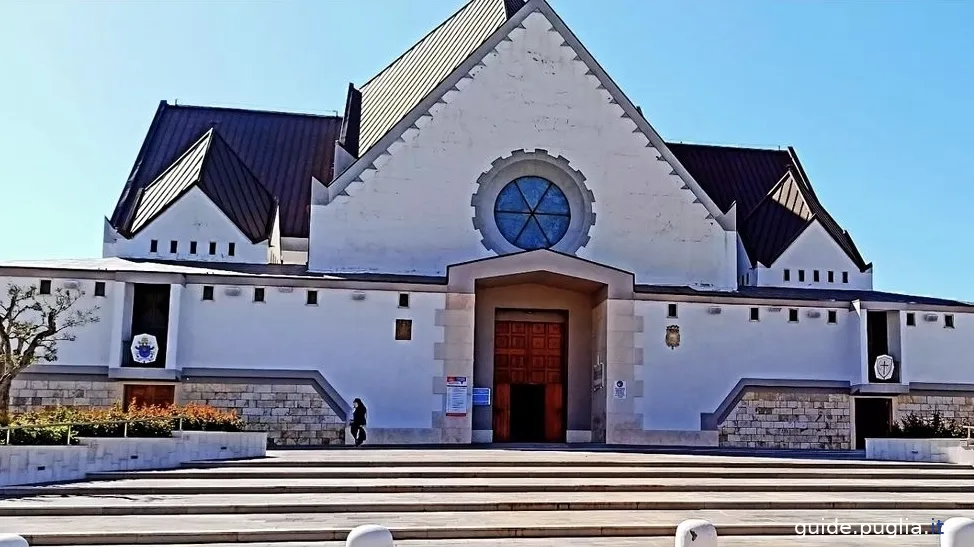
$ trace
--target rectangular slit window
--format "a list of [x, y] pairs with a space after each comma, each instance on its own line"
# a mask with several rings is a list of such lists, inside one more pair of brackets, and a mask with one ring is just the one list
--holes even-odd
[[307, 290], [306, 305], [318, 305], [318, 294], [316, 290]]
[[804, 282], [805, 280], [805, 271], [803, 270], [799, 270], [798, 273], [798, 281], [800, 282]]
[[798, 309], [791, 308], [793, 309], [789, 309], [788, 315], [789, 319], [788, 318], [789, 322], [798, 322], [799, 318], [798, 313]]
[[753, 308], [750, 308], [750, 321], [759, 321], [759, 308], [755, 307], [751, 307]]
[[173, 240], [171, 241], [170, 242], [170, 251], [168, 251], [172, 254], [176, 254], [178, 251], [178, 241], [174, 240]]
[[412, 320], [406, 319], [397, 319], [395, 322], [395, 340], [405, 341], [406, 340], [411, 340], [411, 334]]
[[94, 296], [99, 297], [105, 297], [106, 293], [106, 282], [96, 282], [94, 289]]
[[837, 322], [837, 311], [833, 310], [829, 310], [827, 313], [827, 322], [830, 324], [836, 324]]
[[189, 250], [190, 254], [197, 254], [197, 242], [195, 241], [191, 241], [190, 244]]
[[214, 286], [204, 286], [202, 290], [202, 300], [210, 301], [214, 300]]
[[398, 299], [398, 306], [401, 308], [408, 308], [410, 304], [410, 295], [407, 293], [400, 293]]
[[828, 271], [827, 274], [827, 280], [829, 283], [833, 283], [834, 281], [834, 272], [832, 271]]
[[849, 277], [848, 272], [844, 272], [846, 271], [842, 272], [842, 283], [848, 283], [849, 281]]
[[217, 244], [218, 243], [210, 241], [212, 242], [209, 242], [208, 251], [209, 255], [215, 255], [217, 250]]
[[41, 280], [39, 283], [39, 293], [43, 295], [47, 295], [51, 294], [52, 290], [52, 280]]
[[814, 270], [813, 273], [813, 282], [819, 282], [820, 280], [820, 273], [818, 270]]
[[235, 243], [231, 242], [228, 245], [228, 256], [232, 256], [231, 257], [235, 255]]
[[667, 317], [670, 318], [677, 318], [678, 316], [678, 309], [676, 304], [668, 304], [667, 311]]
[[158, 240], [154, 239], [150, 241], [150, 253], [154, 253], [158, 252]]
[[783, 281], [790, 281], [790, 270], [788, 269], [784, 269], [783, 272]]
[[253, 298], [254, 302], [265, 302], [265, 289], [261, 287], [255, 287], [254, 290], [254, 294]]
[[906, 315], [906, 325], [909, 326], [914, 326], [916, 325], [915, 314], [914, 312], [908, 312]]
[[947, 328], [954, 328], [954, 316], [951, 314], [945, 314], [944, 317], [944, 327]]

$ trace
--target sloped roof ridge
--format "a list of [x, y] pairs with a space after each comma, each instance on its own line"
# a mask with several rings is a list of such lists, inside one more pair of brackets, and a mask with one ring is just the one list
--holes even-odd
[[745, 222], [754, 215], [756, 211], [771, 200], [776, 193], [786, 184], [789, 179], [793, 180], [797, 189], [811, 212], [814, 220], [815, 212], [809, 204], [809, 199], [802, 184], [799, 184], [793, 172], [792, 168], [789, 167], [787, 171], [775, 185], [771, 187], [762, 199], [757, 202], [754, 206], [740, 221]]
[[171, 104], [166, 101], [162, 101], [165, 108], [197, 109], [204, 110], [216, 110], [228, 112], [235, 112], [256, 114], [275, 115], [293, 116], [317, 118], [332, 119], [340, 119], [341, 115], [331, 115], [312, 113], [279, 110], [221, 106], [186, 104]]
[[700, 142], [681, 140], [670, 140], [665, 140], [667, 145], [681, 145], [699, 147], [703, 147], [744, 151], [777, 152], [787, 153], [789, 147], [782, 145], [756, 145], [734, 144], [727, 144]]
[[[278, 201], [277, 197], [271, 192], [246, 162], [240, 156], [237, 152], [220, 134], [216, 126], [209, 128], [208, 133], [212, 133], [211, 141], [217, 141], [227, 148], [235, 161], [237, 161], [250, 177], [257, 183], [259, 188], [275, 205]], [[201, 178], [205, 172], [207, 165], [211, 158], [208, 149], [204, 154], [201, 170]], [[201, 181], [197, 180], [197, 184]]]

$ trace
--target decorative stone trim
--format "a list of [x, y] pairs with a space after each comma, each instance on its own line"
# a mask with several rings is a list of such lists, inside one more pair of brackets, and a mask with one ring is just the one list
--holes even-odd
[[[445, 309], [435, 311], [435, 326], [443, 328], [443, 340], [434, 344], [434, 359], [439, 365], [431, 384], [431, 392], [437, 395], [443, 393], [441, 409], [432, 412], [432, 421], [433, 427], [426, 442], [453, 444], [468, 444], [472, 442], [472, 410], [474, 319], [475, 295], [464, 293], [446, 293]], [[466, 376], [469, 384], [466, 416], [445, 416], [446, 392], [445, 382], [448, 376]]]
[[[644, 330], [643, 317], [635, 314], [634, 301], [608, 299], [606, 303], [605, 320], [606, 344], [604, 396], [606, 400], [605, 427], [605, 442], [609, 444], [648, 444], [643, 426], [643, 414], [639, 411], [643, 406], [643, 373], [644, 361], [643, 348], [639, 347], [642, 337], [636, 335]], [[620, 380], [627, 383], [627, 395], [625, 399], [615, 399], [613, 385]]]
[[545, 149], [537, 149], [531, 152], [523, 149], [513, 151], [510, 156], [494, 159], [490, 168], [478, 178], [478, 189], [471, 199], [471, 204], [474, 208], [473, 225], [481, 234], [484, 247], [498, 254], [510, 254], [524, 251], [511, 243], [499, 232], [494, 216], [495, 203], [500, 192], [508, 183], [520, 177], [533, 176], [543, 178], [554, 184], [565, 194], [571, 208], [571, 217], [567, 232], [550, 250], [573, 255], [590, 241], [589, 231], [597, 219], [593, 211], [594, 195], [585, 184], [586, 178], [581, 172], [571, 167], [569, 160], [561, 156], [553, 157]]

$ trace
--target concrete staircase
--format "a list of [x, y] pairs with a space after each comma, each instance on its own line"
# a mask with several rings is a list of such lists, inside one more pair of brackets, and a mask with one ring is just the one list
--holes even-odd
[[[955, 516], [974, 516], [974, 468], [937, 464], [910, 464], [825, 458], [821, 455], [776, 453], [778, 457], [708, 454], [506, 449], [351, 449], [276, 452], [261, 460], [201, 463], [170, 471], [100, 473], [81, 483], [0, 489], [0, 533], [20, 533], [34, 545], [238, 545], [339, 546], [354, 526], [379, 523], [392, 529], [400, 546], [456, 547], [539, 546], [671, 546], [677, 524], [687, 518], [703, 518], [716, 524], [724, 547], [787, 545], [938, 546], [938, 536], [930, 534], [932, 522]], [[796, 525], [824, 525], [837, 521], [857, 533], [838, 536], [796, 535]], [[860, 535], [860, 525], [899, 525], [898, 535]], [[924, 535], [908, 535], [919, 527]]]

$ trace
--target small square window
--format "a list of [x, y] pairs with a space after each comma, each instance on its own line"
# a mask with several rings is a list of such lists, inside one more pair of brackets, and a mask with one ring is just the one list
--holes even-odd
[[906, 313], [906, 325], [909, 326], [915, 326], [916, 324], [915, 313], [913, 312], [910, 312]]
[[750, 321], [759, 321], [760, 314], [759, 312], [759, 308], [755, 307], [751, 307], [753, 308], [750, 308]]
[[827, 313], [827, 322], [830, 324], [836, 324], [837, 322], [837, 311], [835, 310], [829, 310]]
[[217, 244], [218, 243], [210, 241], [212, 242], [209, 242], [208, 251], [209, 255], [215, 255], [217, 250]]
[[842, 283], [848, 283], [849, 281], [849, 277], [848, 272], [844, 271], [843, 273], [842, 271]]
[[158, 252], [158, 240], [154, 239], [150, 241], [150, 253], [154, 253]]
[[229, 243], [228, 244], [228, 256], [232, 256], [231, 257], [235, 255], [235, 243], [231, 242]]
[[748, 285], [749, 285], [749, 273], [747, 274], [745, 274], [745, 284]]
[[94, 288], [94, 296], [99, 297], [105, 297], [106, 293], [106, 282], [96, 282]]
[[171, 241], [170, 242], [170, 253], [175, 254], [178, 252], [178, 241], [174, 240], [173, 240]]
[[410, 305], [410, 295], [407, 293], [400, 293], [398, 299], [398, 306], [401, 308], [408, 308]]
[[667, 317], [670, 318], [677, 318], [678, 316], [678, 311], [677, 304], [668, 304], [667, 311]]
[[197, 242], [195, 241], [191, 241], [190, 244], [189, 250], [190, 254], [194, 254], [194, 256], [197, 252]]
[[397, 319], [395, 323], [395, 340], [411, 340], [411, 336], [412, 320], [408, 319]]
[[265, 302], [265, 289], [261, 287], [254, 288], [254, 293], [253, 298], [254, 302]]
[[944, 327], [947, 328], [954, 328], [954, 316], [951, 314], [945, 314], [944, 317]]
[[789, 322], [799, 322], [798, 309], [791, 308], [793, 309], [789, 309], [788, 315], [789, 319], [788, 318]]
[[52, 290], [52, 280], [40, 280], [39, 287], [39, 293], [43, 295], [47, 295], [51, 294]]
[[805, 271], [803, 270], [799, 270], [798, 273], [798, 281], [800, 282], [804, 282], [805, 280]]
[[316, 290], [307, 290], [306, 303], [308, 305], [318, 305], [318, 294]]
[[814, 270], [813, 273], [813, 282], [819, 282], [820, 280], [820, 273], [818, 270]]
[[834, 281], [834, 272], [832, 271], [828, 271], [827, 274], [827, 280], [829, 283], [833, 283]]
[[202, 293], [202, 300], [214, 300], [214, 286], [203, 286]]
[[787, 282], [788, 281], [790, 281], [790, 270], [788, 269], [784, 269], [783, 272], [783, 280]]

